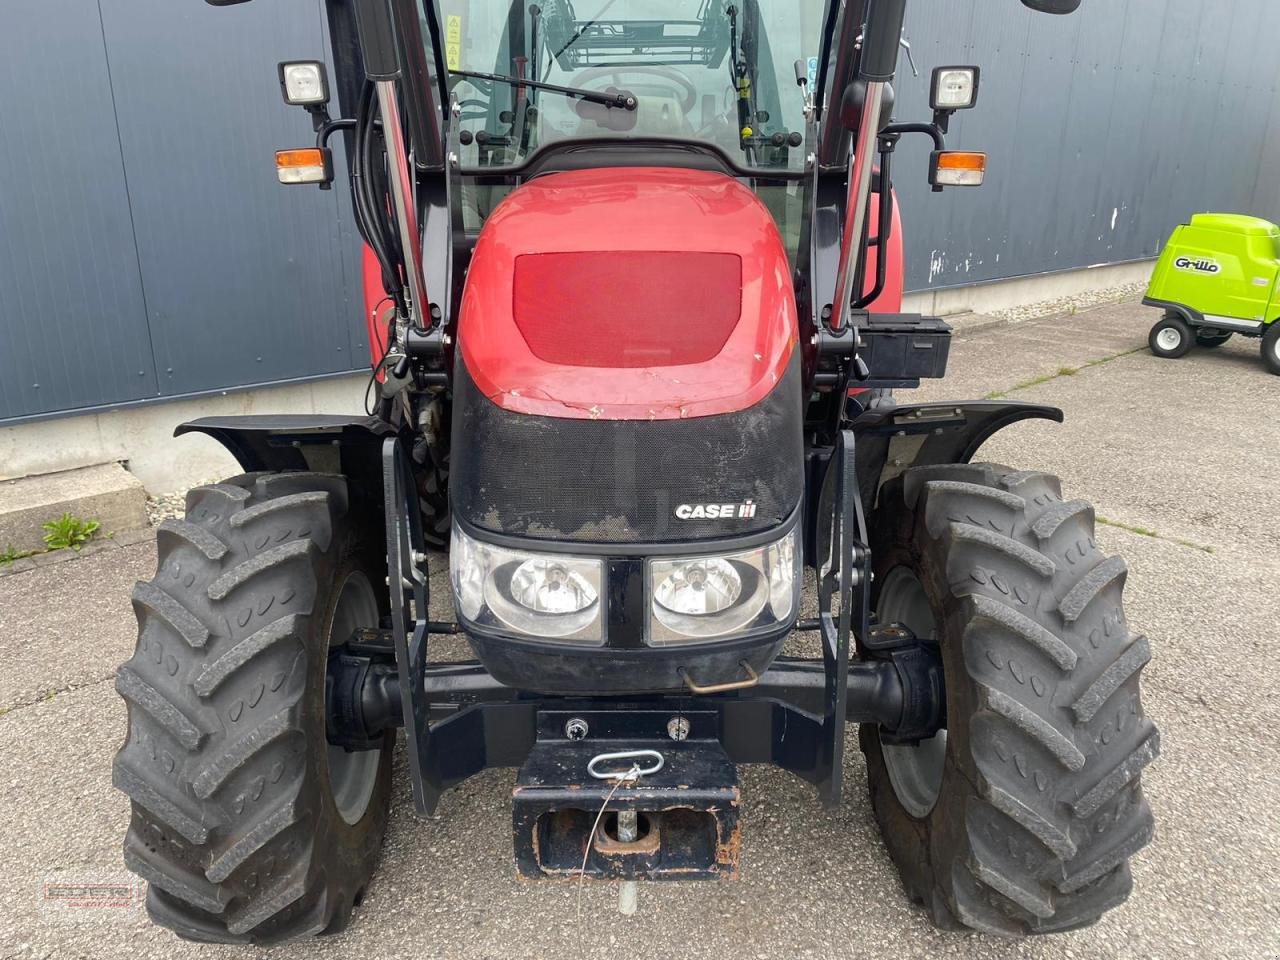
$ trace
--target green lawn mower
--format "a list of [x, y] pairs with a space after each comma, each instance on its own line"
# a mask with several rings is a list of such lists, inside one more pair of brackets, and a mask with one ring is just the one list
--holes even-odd
[[1269, 372], [1280, 375], [1280, 278], [1280, 226], [1249, 215], [1206, 213], [1194, 215], [1189, 223], [1176, 227], [1156, 266], [1143, 303], [1164, 309], [1164, 317], [1150, 329], [1149, 345], [1153, 355], [1174, 359], [1185, 355], [1193, 345], [1217, 348], [1235, 334], [1261, 338], [1261, 356]]

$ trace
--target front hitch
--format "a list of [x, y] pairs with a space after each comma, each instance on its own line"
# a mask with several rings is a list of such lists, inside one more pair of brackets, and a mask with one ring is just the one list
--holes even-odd
[[722, 746], [719, 714], [712, 710], [626, 709], [615, 707], [603, 710], [542, 710], [537, 715], [537, 739], [513, 787], [513, 821], [515, 856], [519, 874], [525, 878], [572, 877], [600, 880], [683, 879], [729, 879], [737, 876], [740, 846], [739, 810], [740, 792], [735, 768]]

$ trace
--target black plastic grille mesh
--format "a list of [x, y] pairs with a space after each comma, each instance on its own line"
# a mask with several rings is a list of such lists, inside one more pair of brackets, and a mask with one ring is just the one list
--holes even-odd
[[[478, 528], [504, 534], [552, 540], [609, 543], [689, 541], [746, 534], [777, 526], [799, 503], [803, 482], [799, 354], [797, 350], [779, 384], [757, 405], [736, 413], [680, 420], [626, 421], [567, 419], [521, 414], [504, 410], [484, 397], [467, 373], [459, 353], [455, 367], [450, 492], [453, 510]], [[679, 520], [674, 511], [681, 504], [739, 504], [750, 500], [757, 506], [753, 518]]]

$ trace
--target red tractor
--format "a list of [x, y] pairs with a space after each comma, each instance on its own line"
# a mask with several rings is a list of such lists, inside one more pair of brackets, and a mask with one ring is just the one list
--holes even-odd
[[[929, 123], [891, 119], [904, 0], [576, 0], [327, 0], [338, 118], [321, 61], [281, 63], [283, 96], [312, 114], [316, 145], [276, 156], [281, 182], [331, 184], [338, 133], [366, 254], [373, 401], [365, 415], [204, 418], [180, 427], [220, 439], [246, 473], [189, 492], [186, 518], [159, 527], [157, 575], [134, 590], [139, 645], [116, 679], [130, 719], [113, 778], [133, 802], [124, 860], [147, 881], [150, 916], [191, 940], [268, 943], [344, 929], [373, 875], [386, 829], [397, 728], [403, 728], [416, 811], [430, 814], [443, 791], [492, 766], [519, 768], [512, 798], [514, 853], [520, 875], [621, 881], [734, 878], [740, 868], [738, 763], [774, 763], [810, 783], [825, 804], [840, 802], [847, 725], [857, 723], [876, 818], [908, 892], [940, 926], [1015, 936], [1086, 926], [1130, 893], [1129, 859], [1153, 834], [1139, 776], [1159, 746], [1138, 694], [1148, 641], [1130, 633], [1120, 604], [1126, 565], [1096, 549], [1091, 505], [1064, 497], [1054, 476], [970, 460], [993, 432], [1025, 418], [1063, 419], [1056, 408], [1012, 402], [895, 403], [887, 392], [944, 375], [950, 330], [941, 320], [900, 313], [902, 244], [890, 173], [900, 137], [928, 136], [934, 188], [980, 184], [986, 158], [944, 149], [948, 118], [975, 103], [977, 67], [936, 68]], [[428, 571], [447, 569], [453, 615], [431, 619]], [[432, 643], [464, 636], [475, 659], [442, 660]], [[1030, 7], [1067, 14], [1079, 0], [1023, 0]]]

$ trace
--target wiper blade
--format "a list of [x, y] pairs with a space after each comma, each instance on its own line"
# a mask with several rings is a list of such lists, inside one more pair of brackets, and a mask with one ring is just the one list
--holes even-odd
[[524, 86], [559, 93], [563, 95], [606, 106], [634, 111], [638, 105], [634, 95], [624, 92], [612, 93], [575, 88], [542, 81], [489, 73], [463, 70], [449, 70], [451, 74], [469, 78], [506, 83], [515, 86]]

